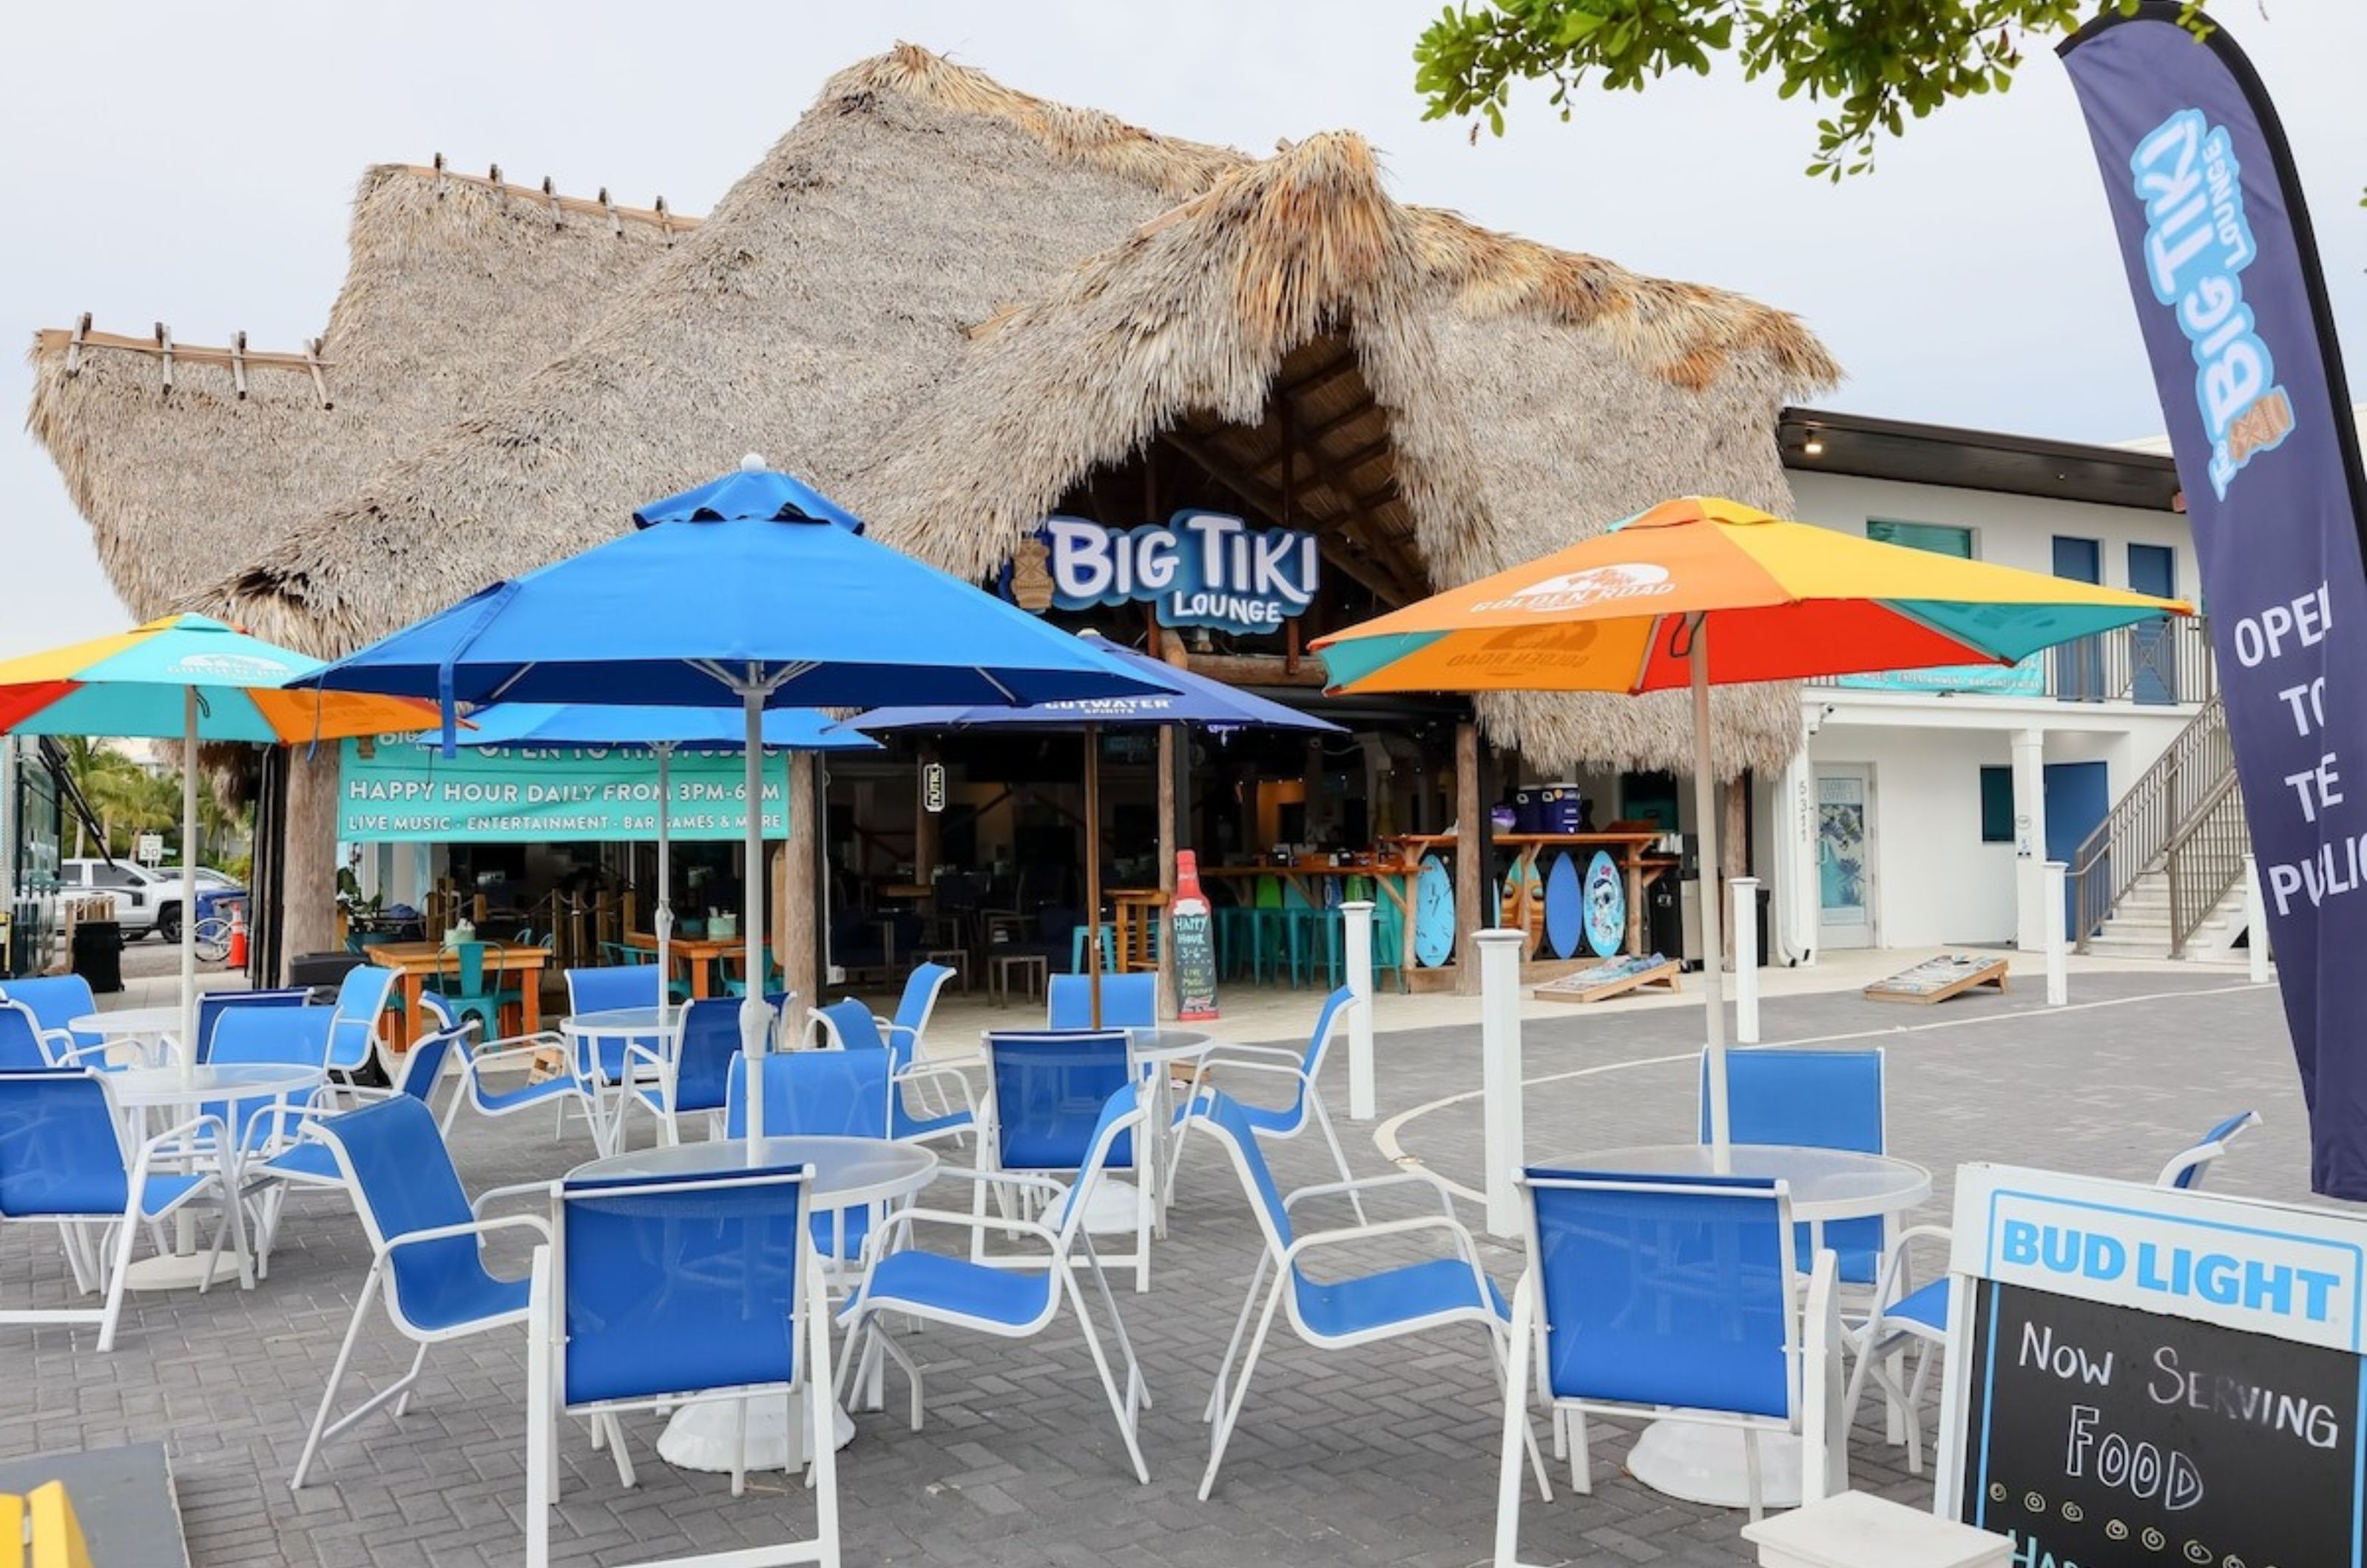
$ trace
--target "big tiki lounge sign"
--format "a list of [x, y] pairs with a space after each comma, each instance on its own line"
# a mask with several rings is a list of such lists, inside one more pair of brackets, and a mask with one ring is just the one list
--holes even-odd
[[1085, 519], [1054, 515], [1043, 527], [1054, 606], [1072, 611], [1131, 602], [1150, 602], [1161, 626], [1195, 626], [1248, 634], [1276, 632], [1312, 603], [1319, 581], [1319, 548], [1310, 533], [1277, 528], [1257, 529], [1231, 515], [1186, 509], [1164, 523], [1119, 531]]

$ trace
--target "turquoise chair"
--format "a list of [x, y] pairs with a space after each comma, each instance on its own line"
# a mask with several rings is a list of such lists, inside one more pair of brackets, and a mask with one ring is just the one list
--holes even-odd
[[488, 949], [497, 949], [500, 944], [478, 941], [454, 942], [445, 950], [453, 955], [457, 975], [439, 977], [434, 988], [455, 1020], [477, 1019], [481, 1027], [481, 1038], [491, 1040], [503, 1037], [499, 1016], [504, 1006], [522, 1001], [522, 990], [501, 988], [502, 966], [496, 962], [489, 976], [486, 960]]
[[1115, 923], [1104, 921], [1093, 927], [1080, 923], [1072, 932], [1070, 974], [1087, 973], [1086, 953], [1089, 932], [1097, 931], [1101, 949], [1103, 973], [1107, 974], [1116, 972]]

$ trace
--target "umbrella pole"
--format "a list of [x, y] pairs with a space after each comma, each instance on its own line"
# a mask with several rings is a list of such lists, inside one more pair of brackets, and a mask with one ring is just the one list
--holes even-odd
[[197, 786], [199, 703], [198, 689], [193, 685], [184, 689], [185, 744], [182, 784], [182, 830], [183, 838], [180, 937], [181, 1050], [178, 1055], [182, 1086], [193, 1084], [198, 1041], [196, 1035], [197, 999], [195, 929], [197, 919], [195, 868], [198, 808]]
[[656, 843], [657, 880], [658, 884], [654, 919], [657, 964], [660, 970], [660, 1006], [670, 1002], [671, 937], [674, 922], [671, 897], [669, 842], [670, 815], [670, 763], [674, 744], [661, 741], [653, 745], [657, 764], [657, 782], [660, 797]]
[[760, 1163], [760, 1144], [764, 1136], [764, 1065], [767, 1031], [764, 952], [764, 899], [761, 798], [763, 694], [757, 684], [759, 671], [752, 665], [742, 694], [744, 713], [745, 869], [743, 888], [745, 991], [740, 1018], [747, 1087], [749, 1163]]
[[1088, 723], [1084, 728], [1085, 762], [1084, 778], [1085, 802], [1087, 897], [1086, 920], [1091, 1027], [1098, 1031], [1102, 1026], [1102, 967], [1099, 911], [1101, 895], [1099, 812], [1098, 725]]
[[1693, 780], [1697, 825], [1700, 922], [1704, 949], [1707, 1078], [1711, 1140], [1717, 1168], [1723, 1173], [1729, 1164], [1730, 1128], [1722, 972], [1723, 942], [1717, 877], [1719, 856], [1709, 698], [1708, 629], [1705, 615], [1696, 615], [1693, 620], [1689, 660], [1694, 736]]

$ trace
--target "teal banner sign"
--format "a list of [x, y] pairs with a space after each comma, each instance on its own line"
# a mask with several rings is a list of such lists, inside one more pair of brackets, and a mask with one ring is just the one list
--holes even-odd
[[[434, 739], [379, 738], [367, 750], [356, 740], [343, 742], [338, 839], [350, 842], [527, 842], [655, 840], [660, 806], [656, 758], [643, 748], [465, 748], [447, 760]], [[744, 830], [744, 763], [740, 754], [678, 752], [669, 765], [669, 833], [675, 841], [742, 840]], [[768, 752], [762, 792], [762, 831], [768, 840], [786, 838], [787, 752]]]
[[1834, 684], [1848, 689], [2040, 697], [2046, 694], [2044, 651], [2010, 665], [1974, 664], [1837, 676]]

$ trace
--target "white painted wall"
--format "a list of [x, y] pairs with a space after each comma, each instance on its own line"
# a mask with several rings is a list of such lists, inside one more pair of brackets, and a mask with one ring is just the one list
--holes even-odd
[[2109, 586], [2128, 587], [2126, 546], [2132, 542], [2171, 547], [2176, 556], [2176, 592], [2191, 599], [2200, 594], [2200, 585], [2191, 534], [2184, 517], [2176, 513], [1815, 472], [1796, 468], [1788, 470], [1797, 520], [1863, 536], [1869, 519], [1971, 528], [1976, 558], [2042, 572], [2053, 570], [2052, 539], [2056, 535], [2101, 540], [2103, 581]]

